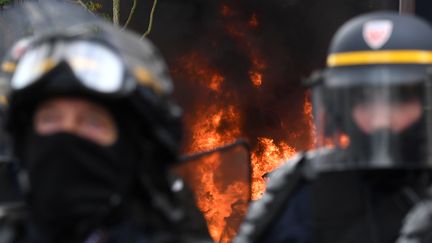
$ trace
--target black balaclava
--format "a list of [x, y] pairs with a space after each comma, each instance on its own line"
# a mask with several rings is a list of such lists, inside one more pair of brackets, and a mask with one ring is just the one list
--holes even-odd
[[51, 135], [43, 136], [36, 134], [31, 128], [23, 142], [23, 146], [20, 150], [23, 170], [27, 174], [29, 188], [27, 195], [31, 220], [42, 232], [54, 239], [73, 239], [72, 237], [82, 238], [92, 230], [98, 227], [102, 227], [108, 222], [117, 222], [124, 207], [125, 202], [136, 178], [139, 158], [138, 152], [126, 130], [126, 124], [117, 124], [119, 132], [119, 137], [113, 145], [103, 146], [83, 138], [67, 133], [58, 133]]

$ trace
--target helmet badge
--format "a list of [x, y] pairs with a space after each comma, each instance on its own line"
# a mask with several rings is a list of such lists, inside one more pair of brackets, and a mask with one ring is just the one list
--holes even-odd
[[379, 49], [386, 44], [389, 39], [390, 39], [393, 29], [393, 22], [389, 20], [374, 20], [366, 22], [363, 26], [363, 37], [368, 46], [372, 49]]

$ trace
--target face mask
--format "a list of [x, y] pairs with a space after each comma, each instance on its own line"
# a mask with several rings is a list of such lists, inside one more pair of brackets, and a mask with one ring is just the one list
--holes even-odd
[[70, 134], [62, 133], [46, 136], [42, 136], [32, 133], [27, 139], [22, 155], [23, 166], [28, 176], [29, 190], [27, 194], [28, 198], [30, 213], [35, 224], [46, 227], [50, 234], [66, 235], [70, 234], [74, 235], [84, 232], [90, 228], [102, 223], [118, 211], [124, 200], [135, 176], [136, 166], [136, 158], [131, 147], [120, 141], [108, 147], [101, 146], [82, 138]]

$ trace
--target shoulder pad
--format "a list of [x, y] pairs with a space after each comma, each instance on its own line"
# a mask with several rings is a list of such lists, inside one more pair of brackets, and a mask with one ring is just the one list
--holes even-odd
[[22, 230], [24, 226], [25, 222], [25, 211], [24, 203], [16, 202], [12, 202], [10, 203], [4, 203], [0, 204], [0, 243], [21, 242], [18, 238], [22, 238], [22, 234], [23, 234]]
[[398, 241], [397, 243], [407, 242], [411, 242], [410, 240], [416, 240], [412, 242], [423, 242], [424, 239], [431, 239], [432, 233], [430, 233], [432, 228], [432, 199], [427, 199], [429, 200], [424, 200], [417, 203], [411, 211], [405, 217]]
[[331, 148], [321, 147], [323, 148], [319, 148], [312, 150], [307, 151], [305, 154], [307, 160], [311, 161], [318, 157], [327, 156], [333, 153], [335, 149]]
[[25, 207], [24, 203], [20, 202], [16, 202], [16, 203], [7, 203], [0, 204], [0, 221], [4, 221], [13, 220], [23, 217], [23, 216], [25, 213]]
[[317, 174], [322, 172], [335, 171], [343, 169], [346, 167], [346, 151], [338, 149], [332, 148], [328, 148], [325, 147], [314, 150], [308, 151], [306, 154], [306, 159], [308, 162], [308, 168], [307, 172], [309, 177], [313, 177]]
[[283, 185], [288, 177], [302, 164], [302, 167], [305, 178], [313, 178], [318, 171], [316, 170], [320, 167], [315, 165], [317, 157], [325, 157], [332, 154], [333, 149], [325, 148], [321, 148], [314, 150], [310, 150], [306, 152], [297, 153], [295, 156], [283, 163], [283, 165], [271, 172], [267, 176], [269, 181], [266, 188], [266, 191], [276, 189]]
[[266, 191], [271, 191], [276, 190], [282, 186], [287, 178], [299, 167], [302, 161], [306, 158], [305, 153], [297, 153], [296, 155], [283, 163], [283, 165], [268, 174], [268, 182], [266, 187]]

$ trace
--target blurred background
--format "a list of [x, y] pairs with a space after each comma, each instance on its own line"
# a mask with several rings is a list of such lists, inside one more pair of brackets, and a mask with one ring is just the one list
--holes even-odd
[[[325, 67], [327, 48], [333, 33], [343, 22], [361, 13], [378, 10], [399, 10], [400, 0], [213, 0], [119, 0], [118, 25], [123, 26], [128, 22], [127, 28], [143, 34], [151, 28], [148, 36], [160, 50], [167, 61], [175, 84], [175, 97], [184, 110], [185, 136], [183, 147], [184, 154], [207, 150], [230, 143], [240, 137], [245, 138], [250, 143], [252, 171], [252, 199], [259, 199], [265, 188], [265, 175], [272, 171], [297, 152], [314, 148], [314, 135], [310, 94], [301, 83], [315, 70]], [[113, 15], [113, 0], [103, 0], [83, 1], [69, 0], [85, 5], [94, 12], [112, 21]], [[432, 22], [432, 2], [428, 0], [401, 0], [407, 3], [415, 2], [415, 12]], [[0, 0], [0, 7], [7, 7], [7, 0]]]

